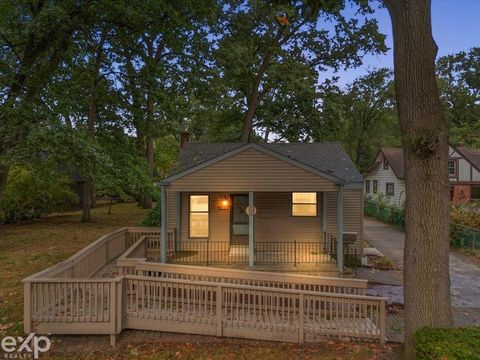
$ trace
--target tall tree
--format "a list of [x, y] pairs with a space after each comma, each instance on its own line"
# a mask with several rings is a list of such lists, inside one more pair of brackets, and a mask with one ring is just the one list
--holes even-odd
[[435, 72], [435, 59], [437, 52], [437, 47], [432, 35], [431, 22], [431, 0], [384, 0], [390, 15], [393, 27], [396, 101], [405, 159], [406, 185], [406, 233], [404, 256], [405, 316], [405, 345], [407, 358], [413, 357], [412, 336], [417, 329], [425, 326], [436, 327], [448, 327], [452, 325], [449, 267], [450, 217], [449, 182], [447, 169], [448, 153], [448, 129], [437, 87]]
[[[318, 72], [328, 67], [335, 69], [355, 66], [361, 64], [363, 54], [386, 50], [384, 43], [384, 36], [378, 33], [376, 21], [366, 16], [361, 19], [345, 17], [343, 11], [346, 5], [344, 1], [331, 0], [325, 1], [298, 1], [293, 0], [271, 2], [259, 1], [233, 2], [224, 8], [224, 17], [216, 28], [214, 40], [219, 43], [214, 55], [226, 93], [240, 104], [243, 114], [241, 141], [246, 142], [252, 135], [252, 129], [257, 128], [265, 132], [278, 131], [287, 128], [294, 133], [300, 133], [294, 121], [299, 123], [310, 118], [316, 105], [315, 87]], [[358, 1], [358, 18], [372, 11], [365, 1]], [[281, 137], [293, 139], [292, 133], [288, 132]], [[261, 111], [263, 116], [256, 116], [257, 111]]]

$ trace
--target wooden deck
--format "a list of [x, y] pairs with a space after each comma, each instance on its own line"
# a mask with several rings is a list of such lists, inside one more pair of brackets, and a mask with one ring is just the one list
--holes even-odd
[[365, 296], [367, 282], [359, 280], [281, 273], [153, 263], [148, 261], [148, 237], [158, 233], [158, 229], [128, 228], [104, 236], [66, 261], [47, 269], [24, 280], [25, 288], [25, 332], [64, 334], [109, 334], [113, 344], [117, 335], [124, 329], [138, 329], [295, 342], [317, 341], [325, 337], [349, 338], [385, 342], [385, 299]]

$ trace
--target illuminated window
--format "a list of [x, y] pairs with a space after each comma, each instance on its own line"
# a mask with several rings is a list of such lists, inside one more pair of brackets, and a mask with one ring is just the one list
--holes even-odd
[[292, 195], [292, 216], [317, 216], [317, 192], [293, 192]]
[[189, 220], [189, 236], [193, 238], [203, 238], [209, 236], [209, 195], [190, 195]]

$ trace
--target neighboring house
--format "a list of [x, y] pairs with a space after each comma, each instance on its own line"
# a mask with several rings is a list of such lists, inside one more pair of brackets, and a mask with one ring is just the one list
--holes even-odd
[[[206, 252], [206, 262], [236, 262], [244, 260], [249, 267], [267, 263], [333, 262], [337, 262], [339, 270], [343, 271], [343, 257], [337, 257], [349, 243], [349, 249], [360, 257], [363, 232], [363, 178], [339, 143], [263, 144], [246, 143], [190, 143], [186, 140], [179, 155], [176, 170], [161, 182], [162, 196], [162, 239], [168, 238], [168, 256], [187, 256]], [[167, 246], [165, 241], [162, 246], [165, 251]]]
[[[375, 196], [381, 193], [391, 204], [402, 205], [405, 199], [405, 171], [403, 151], [399, 148], [381, 148], [378, 153], [374, 163], [364, 172], [365, 184], [365, 192], [366, 196]], [[461, 144], [458, 146], [449, 145], [449, 155], [448, 168], [450, 179], [450, 193], [452, 202], [457, 203], [465, 203], [474, 200], [480, 200], [480, 149], [468, 149]]]

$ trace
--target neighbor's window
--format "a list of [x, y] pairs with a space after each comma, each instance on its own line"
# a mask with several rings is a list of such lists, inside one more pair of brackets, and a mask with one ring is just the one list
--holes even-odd
[[292, 195], [292, 216], [317, 216], [317, 192], [293, 192]]
[[370, 180], [366, 180], [366, 186], [365, 184], [366, 188], [366, 193], [370, 193]]
[[471, 200], [480, 200], [480, 187], [478, 186], [472, 186], [471, 189]]
[[454, 160], [449, 160], [448, 163], [448, 171], [449, 175], [453, 176], [456, 175], [456, 161]]
[[209, 236], [209, 195], [190, 195], [189, 220], [189, 236], [193, 238], [203, 238]]
[[378, 180], [373, 180], [373, 192], [375, 195], [378, 191]]
[[394, 183], [386, 183], [386, 195], [393, 196], [394, 194]]
[[388, 169], [389, 165], [389, 163], [386, 157], [384, 155], [383, 163], [383, 167], [384, 169]]

